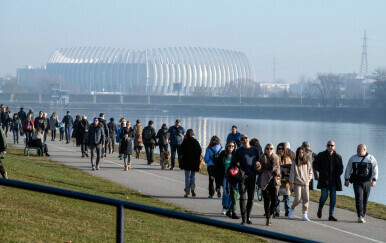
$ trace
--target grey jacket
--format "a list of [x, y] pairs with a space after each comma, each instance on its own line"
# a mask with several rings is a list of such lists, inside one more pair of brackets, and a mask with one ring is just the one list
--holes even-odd
[[98, 144], [104, 145], [105, 143], [105, 137], [104, 128], [102, 123], [100, 123], [96, 126], [95, 124], [91, 124], [89, 129], [88, 132], [88, 144], [89, 146], [94, 145], [100, 145]]

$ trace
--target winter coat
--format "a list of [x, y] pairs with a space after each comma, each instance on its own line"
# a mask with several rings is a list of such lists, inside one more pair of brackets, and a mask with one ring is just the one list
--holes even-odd
[[18, 131], [20, 130], [22, 126], [21, 121], [18, 117], [17, 119], [13, 119], [11, 120], [11, 124], [10, 129], [14, 131]]
[[19, 111], [18, 114], [19, 118], [23, 124], [24, 121], [27, 117], [27, 115], [24, 110], [23, 111]]
[[159, 129], [157, 133], [156, 137], [158, 140], [157, 139], [157, 144], [163, 146], [161, 145], [166, 145], [168, 144], [166, 139], [167, 137], [167, 131], [169, 130], [165, 129]]
[[[73, 128], [71, 137], [74, 138], [78, 137], [77, 136], [77, 127], [80, 121], [80, 119], [75, 119], [74, 123], [73, 124]], [[77, 144], [78, 146], [78, 141]]]
[[[23, 131], [27, 130], [32, 131], [34, 127], [34, 123], [32, 119], [29, 120], [28, 118], [26, 119], [25, 119], [22, 125], [22, 129]], [[30, 126], [28, 130], [28, 124], [29, 122], [29, 126]]]
[[77, 137], [77, 144], [79, 141], [79, 144], [87, 144], [88, 133], [90, 126], [88, 121], [86, 120], [81, 120], [78, 125], [77, 128], [77, 133], [76, 131]]
[[105, 138], [108, 138], [109, 134], [109, 130], [107, 126], [106, 120], [104, 118], [100, 117], [98, 118], [99, 122], [99, 123], [103, 124], [104, 134], [105, 134]]
[[134, 130], [134, 137], [135, 135], [134, 142], [134, 146], [142, 146], [144, 145], [142, 140], [142, 134], [144, 127], [140, 124], [136, 124], [136, 126], [135, 124], [133, 128]]
[[[319, 172], [319, 178], [317, 186], [318, 189], [327, 188], [330, 180], [330, 157], [329, 153], [326, 149], [325, 151], [319, 153], [316, 157], [314, 161], [314, 169]], [[338, 191], [342, 191], [342, 184], [340, 176], [342, 175], [343, 171], [343, 165], [341, 156], [334, 151], [332, 157], [332, 163], [334, 167], [333, 169], [332, 167], [333, 174], [331, 175], [332, 179], [336, 186], [336, 190]]]
[[[289, 165], [293, 164], [292, 163], [291, 160], [289, 156], [286, 156], [283, 158], [278, 155], [279, 156], [279, 160], [281, 179], [281, 185], [279, 188], [278, 195], [290, 195], [290, 190], [289, 175], [291, 167]], [[288, 165], [285, 167], [283, 166]]]
[[116, 124], [112, 121], [110, 121], [107, 125], [109, 132], [109, 136], [111, 137], [116, 136], [117, 132], [117, 128]]
[[[156, 142], [156, 134], [155, 130], [152, 126], [148, 125], [150, 126], [145, 127], [142, 132], [142, 137], [144, 145], [145, 144], [155, 144]], [[149, 139], [145, 139], [145, 138], [144, 134], [149, 131], [150, 131], [151, 135], [151, 138]]]
[[259, 174], [257, 182], [258, 187], [262, 190], [264, 190], [268, 185], [271, 180], [274, 176], [278, 177], [282, 175], [280, 175], [280, 170], [279, 157], [275, 154], [273, 154], [270, 158], [264, 153], [259, 159], [259, 161], [261, 165], [261, 169], [259, 172]]
[[94, 145], [100, 145], [98, 144], [104, 145], [105, 143], [105, 137], [103, 125], [104, 124], [100, 123], [97, 125], [93, 124], [91, 124], [88, 132], [88, 139], [87, 137], [88, 144], [89, 146]]
[[182, 159], [179, 162], [179, 168], [182, 169], [187, 170], [194, 171], [198, 172], [200, 168], [200, 158], [202, 151], [201, 147], [199, 143], [194, 137], [192, 137], [184, 139], [179, 149], [178, 148], [178, 153]]
[[34, 125], [36, 130], [40, 128], [43, 130], [41, 131], [45, 131], [48, 125], [48, 124], [45, 118], [43, 117], [36, 117], [34, 121]]
[[[121, 154], [131, 155], [132, 153], [132, 145], [134, 138], [134, 130], [130, 127], [131, 128], [124, 127], [119, 135], [122, 140], [119, 152]], [[125, 138], [125, 135], [127, 135], [127, 138]]]
[[4, 125], [9, 124], [10, 121], [9, 112], [5, 111], [7, 112], [2, 112], [0, 117], [1, 121], [2, 124]]
[[[215, 169], [215, 174], [216, 182], [220, 182], [222, 183], [224, 178], [225, 170], [225, 158], [226, 160], [225, 150], [222, 150], [220, 154], [219, 155], [217, 163]], [[234, 155], [235, 151], [233, 151], [232, 156]]]
[[301, 164], [299, 167], [295, 162], [291, 165], [289, 181], [291, 185], [296, 184], [294, 185], [308, 186], [311, 180], [312, 176], [312, 167], [310, 161], [307, 161], [307, 164]]
[[49, 124], [50, 130], [52, 130], [56, 131], [57, 124], [58, 126], [59, 124], [59, 120], [57, 116], [53, 117], [50, 117], [49, 120]]
[[241, 147], [241, 142], [240, 140], [241, 134], [240, 132], [236, 132], [236, 134], [230, 133], [228, 135], [226, 140], [227, 144], [229, 141], [234, 141], [236, 144], [238, 149], [239, 148]]
[[[310, 163], [312, 167], [313, 168], [313, 163], [315, 159], [316, 155], [317, 157], [316, 153], [315, 153], [310, 150], [305, 149], [307, 150], [305, 150], [305, 155], [307, 159]], [[317, 179], [319, 179], [319, 173], [317, 172], [313, 169], [313, 170], [312, 173], [312, 177], [311, 179], [319, 180]]]

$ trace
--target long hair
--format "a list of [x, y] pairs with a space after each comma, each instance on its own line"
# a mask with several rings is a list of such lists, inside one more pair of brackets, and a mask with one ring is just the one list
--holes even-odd
[[[269, 157], [269, 155], [266, 151], [266, 148], [272, 148], [270, 147], [274, 148], [273, 144], [269, 143], [265, 146], [264, 150], [264, 154], [268, 157]], [[273, 152], [272, 155], [274, 154]]]
[[249, 143], [251, 147], [252, 146], [258, 148], [258, 149], [261, 154], [263, 153], [261, 145], [258, 139], [256, 138], [252, 138], [254, 139], [251, 139]]
[[[303, 147], [299, 147], [296, 151], [295, 163], [299, 166], [303, 164], [307, 164], [307, 160], [304, 148]], [[303, 156], [302, 160], [299, 156], [300, 156], [300, 151], [303, 151]]]
[[[232, 154], [236, 151], [237, 147], [236, 143], [235, 142], [231, 140], [232, 141], [227, 142], [225, 148], [225, 156], [227, 156], [232, 153]], [[232, 152], [229, 152], [227, 148], [229, 144], [233, 144], [234, 146], [234, 148]]]
[[56, 112], [53, 112], [51, 116], [52, 117], [57, 117], [57, 116]]
[[187, 139], [195, 136], [194, 131], [192, 129], [188, 129], [186, 132], [184, 139]]
[[218, 145], [222, 146], [221, 143], [221, 141], [219, 137], [215, 135], [211, 138], [209, 145], [208, 144], [208, 148], [211, 148], [217, 144], [220, 144]]
[[167, 124], [163, 124], [161, 128], [162, 129], [168, 129], [168, 128]]
[[288, 156], [288, 153], [285, 146], [285, 143], [280, 143], [277, 145], [276, 154], [280, 155], [279, 154], [279, 148], [283, 148], [283, 152], [284, 152], [283, 156], [285, 157]]

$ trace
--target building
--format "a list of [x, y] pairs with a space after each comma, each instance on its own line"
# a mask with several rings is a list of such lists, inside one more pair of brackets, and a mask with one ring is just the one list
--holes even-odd
[[78, 48], [67, 48], [55, 50], [50, 57], [47, 64], [47, 73], [51, 76], [64, 81], [67, 89], [84, 93], [99, 92], [116, 92], [140, 94], [168, 94], [176, 92], [175, 88], [179, 87], [181, 93], [186, 94], [193, 93], [196, 87], [214, 89], [224, 87], [234, 80], [254, 80], [255, 76], [253, 66], [245, 53], [235, 51], [211, 48], [191, 47], [181, 47], [140, 50], [129, 50], [118, 48], [84, 47]]

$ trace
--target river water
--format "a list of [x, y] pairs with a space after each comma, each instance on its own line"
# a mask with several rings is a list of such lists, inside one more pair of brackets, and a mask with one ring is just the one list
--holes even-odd
[[[187, 116], [179, 117], [161, 113], [157, 114], [144, 112], [136, 112], [136, 114], [125, 112], [110, 111], [112, 112], [105, 112], [105, 117], [108, 122], [110, 117], [114, 117], [116, 122], [123, 116], [133, 124], [139, 118], [144, 126], [152, 119], [157, 132], [163, 123], [171, 126], [177, 118], [181, 118], [181, 124], [186, 130], [191, 128], [195, 131], [196, 136], [204, 151], [213, 135], [217, 135], [223, 142], [231, 131], [232, 125], [236, 125], [239, 132], [247, 134], [250, 138], [258, 138], [262, 146], [268, 143], [272, 143], [276, 147], [278, 143], [285, 141], [289, 141], [293, 152], [305, 141], [309, 142], [312, 150], [317, 153], [325, 150], [327, 141], [334, 140], [336, 145], [336, 151], [343, 157], [343, 163], [345, 168], [350, 157], [356, 153], [356, 148], [358, 144], [363, 143], [367, 145], [367, 149], [370, 154], [374, 155], [378, 162], [379, 176], [376, 187], [372, 188], [369, 200], [380, 203], [386, 204], [386, 180], [384, 176], [386, 171], [385, 167], [383, 163], [386, 159], [386, 149], [382, 146], [386, 146], [386, 125], [359, 123], [345, 123], [302, 121], [270, 120], [262, 119], [247, 119], [200, 117], [191, 117]], [[90, 122], [95, 115], [97, 117], [99, 113], [89, 110], [79, 110], [71, 109], [72, 115], [78, 114], [87, 116]], [[337, 193], [354, 197], [352, 185], [348, 187], [344, 187], [342, 192]], [[60, 118], [64, 115], [64, 111], [59, 111]]]

